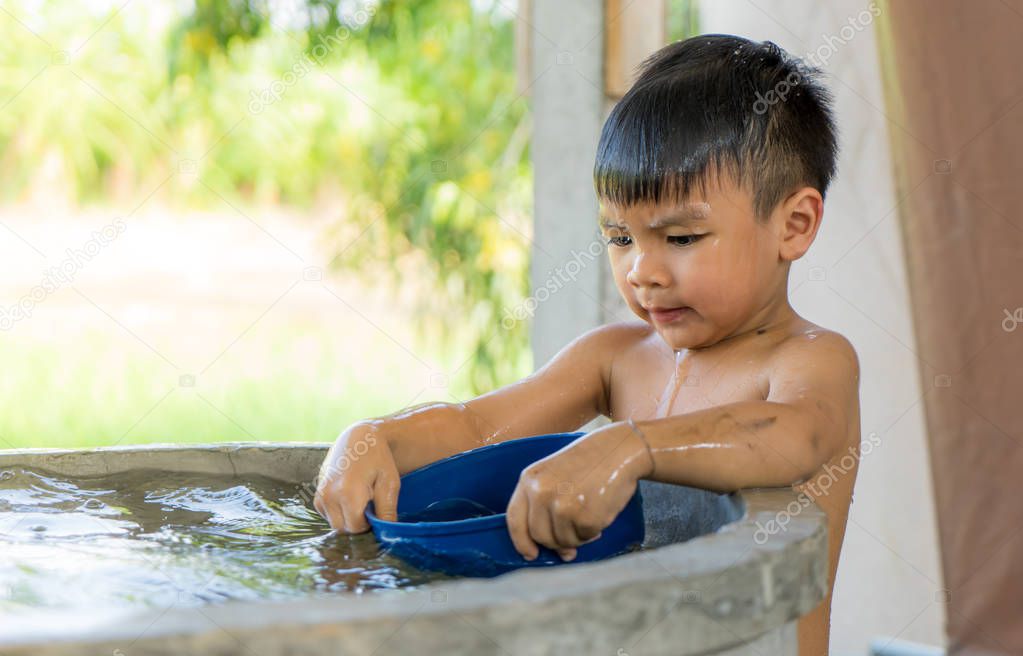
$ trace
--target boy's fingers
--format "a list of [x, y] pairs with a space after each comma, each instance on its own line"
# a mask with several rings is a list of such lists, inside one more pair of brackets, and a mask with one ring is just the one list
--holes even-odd
[[368, 498], [372, 491], [368, 488], [365, 490], [360, 490], [356, 492], [341, 493], [340, 498], [341, 513], [343, 516], [343, 531], [349, 533], [358, 533], [365, 532], [369, 527], [363, 513], [368, 502]]
[[542, 545], [551, 549], [556, 549], [560, 548], [554, 537], [551, 514], [548, 507], [533, 500], [529, 505], [527, 513], [527, 522], [531, 539], [538, 544]]
[[561, 557], [563, 561], [567, 562], [573, 560], [577, 554], [577, 550], [574, 548], [570, 548], [568, 549], [562, 549], [558, 550], [559, 557]]
[[527, 560], [532, 560], [537, 557], [539, 551], [537, 546], [528, 533], [527, 521], [528, 505], [524, 495], [517, 486], [506, 510], [506, 521], [511, 539], [516, 550]]
[[577, 533], [574, 525], [568, 518], [562, 517], [552, 513], [552, 520], [553, 532], [557, 547], [561, 550], [566, 550], [573, 549], [583, 543]]
[[357, 504], [349, 502], [341, 505], [342, 512], [344, 519], [344, 532], [349, 533], [361, 533], [367, 531], [369, 528], [368, 522], [363, 515], [366, 503]]
[[381, 519], [387, 521], [397, 521], [397, 503], [400, 480], [392, 476], [387, 476], [381, 475], [377, 479], [374, 485], [374, 508], [377, 516]]
[[333, 530], [340, 531], [344, 525], [343, 515], [341, 509], [340, 498], [335, 494], [333, 495], [325, 493], [323, 500], [321, 502], [322, 512]]

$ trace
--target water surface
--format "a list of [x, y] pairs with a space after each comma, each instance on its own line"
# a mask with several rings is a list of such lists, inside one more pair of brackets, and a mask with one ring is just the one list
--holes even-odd
[[237, 477], [141, 470], [99, 477], [70, 478], [38, 470], [0, 468], [0, 628], [54, 620], [56, 615], [95, 615], [123, 609], [187, 607], [233, 600], [276, 599], [411, 588], [445, 576], [419, 571], [380, 551], [371, 533], [353, 536], [336, 534], [312, 507], [310, 487], [258, 476]]

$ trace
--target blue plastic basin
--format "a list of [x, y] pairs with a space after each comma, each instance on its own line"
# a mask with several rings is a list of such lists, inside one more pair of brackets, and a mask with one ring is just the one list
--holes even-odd
[[490, 577], [519, 568], [557, 565], [598, 560], [621, 554], [636, 548], [643, 542], [645, 528], [639, 488], [612, 524], [603, 530], [600, 539], [578, 547], [576, 559], [566, 563], [554, 551], [541, 546], [537, 559], [528, 562], [515, 550], [507, 530], [505, 510], [523, 469], [569, 444], [585, 433], [576, 432], [544, 435], [511, 440], [470, 450], [430, 464], [402, 476], [397, 509], [398, 521], [388, 521], [377, 518], [371, 501], [366, 510], [366, 516], [379, 543], [390, 553], [423, 570], [440, 571], [454, 576]]

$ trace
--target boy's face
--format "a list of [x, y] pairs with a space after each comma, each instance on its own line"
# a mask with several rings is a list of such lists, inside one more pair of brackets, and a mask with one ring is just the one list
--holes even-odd
[[[616, 285], [633, 312], [652, 325], [673, 350], [707, 347], [727, 337], [753, 329], [770, 318], [780, 303], [787, 307], [785, 263], [779, 256], [779, 219], [774, 214], [766, 224], [755, 220], [751, 196], [724, 177], [720, 185], [711, 180], [705, 196], [696, 191], [685, 205], [644, 203], [627, 208], [601, 202], [601, 232], [609, 242], [608, 251]], [[688, 308], [674, 313], [659, 312], [655, 309], [671, 309]]]

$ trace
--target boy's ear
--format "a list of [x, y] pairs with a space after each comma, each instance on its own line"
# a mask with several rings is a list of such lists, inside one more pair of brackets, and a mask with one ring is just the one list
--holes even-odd
[[802, 187], [787, 198], [777, 210], [780, 214], [779, 255], [783, 260], [793, 261], [803, 256], [814, 240], [822, 219], [823, 211], [823, 199], [818, 190], [811, 187]]

